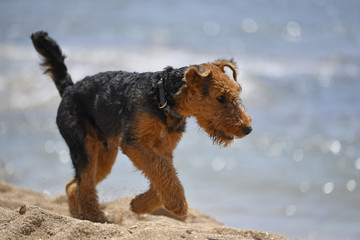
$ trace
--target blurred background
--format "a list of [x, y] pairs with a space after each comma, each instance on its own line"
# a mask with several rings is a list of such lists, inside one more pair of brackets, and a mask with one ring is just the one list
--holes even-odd
[[[27, 0], [8, 1], [2, 0], [0, 4], [0, 178], [17, 185], [56, 196], [65, 193], [65, 185], [73, 176], [73, 170], [67, 147], [58, 132], [54, 121], [60, 98], [52, 81], [41, 73], [38, 56], [33, 49], [29, 36], [34, 31], [45, 30], [58, 42], [67, 56], [66, 62], [70, 73], [76, 81], [100, 71], [115, 70], [142, 71], [158, 71], [167, 66], [179, 67], [211, 61], [220, 58], [235, 58], [239, 67], [238, 81], [243, 87], [242, 97], [248, 113], [253, 117], [253, 131], [248, 137], [235, 141], [229, 149], [215, 146], [193, 119], [189, 119], [186, 133], [174, 153], [176, 166], [190, 204], [229, 226], [245, 229], [254, 229], [276, 232], [290, 238], [321, 239], [360, 239], [360, 65], [360, 2], [356, 0], [319, 0], [287, 1], [283, 0], [173, 1], [81, 1], [65, 0], [61, 1]], [[122, 196], [139, 194], [147, 189], [149, 183], [124, 155], [120, 153], [111, 175], [97, 187], [102, 201], [109, 201]]]

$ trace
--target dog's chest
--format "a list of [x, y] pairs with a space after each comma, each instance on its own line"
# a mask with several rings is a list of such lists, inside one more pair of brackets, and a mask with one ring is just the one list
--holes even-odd
[[138, 123], [136, 129], [136, 137], [139, 141], [164, 154], [170, 154], [174, 149], [178, 143], [182, 136], [183, 130], [185, 124], [185, 120], [182, 122], [172, 123], [170, 119], [166, 124], [160, 120], [152, 117], [147, 114], [143, 114], [138, 118]]

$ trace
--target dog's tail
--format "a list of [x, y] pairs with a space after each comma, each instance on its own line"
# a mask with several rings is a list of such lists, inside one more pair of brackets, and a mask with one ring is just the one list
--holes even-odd
[[46, 67], [44, 74], [48, 74], [53, 80], [61, 96], [63, 95], [66, 88], [73, 85], [73, 81], [67, 71], [67, 68], [64, 62], [65, 56], [62, 52], [56, 41], [49, 37], [47, 32], [39, 31], [31, 34], [31, 39], [36, 50], [43, 58], [41, 65]]

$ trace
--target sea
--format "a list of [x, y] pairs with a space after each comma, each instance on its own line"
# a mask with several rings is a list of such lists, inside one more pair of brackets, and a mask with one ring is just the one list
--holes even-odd
[[[70, 75], [76, 81], [98, 72], [112, 70], [143, 71], [158, 71], [168, 66], [179, 67], [222, 59], [234, 59], [238, 66], [238, 81], [243, 89], [241, 96], [247, 112], [252, 118], [253, 132], [245, 138], [236, 140], [227, 148], [215, 145], [192, 117], [188, 119], [187, 130], [174, 153], [174, 161], [180, 179], [184, 186], [189, 204], [229, 226], [238, 228], [276, 232], [292, 239], [299, 238], [311, 240], [360, 240], [360, 0], [206, 0], [201, 1], [179, 0], [175, 1], [155, 0], [107, 0], [103, 1], [73, 0], [52, 1], [40, 0], [0, 0], [0, 178], [16, 185], [55, 196], [65, 194], [65, 185], [74, 175], [68, 149], [57, 129], [55, 119], [60, 97], [54, 85], [39, 65], [40, 59], [34, 50], [29, 37], [31, 33], [40, 30], [47, 31], [62, 47]], [[108, 202], [120, 197], [139, 194], [147, 190], [149, 183], [125, 155], [119, 154], [111, 174], [97, 187], [101, 202]]]

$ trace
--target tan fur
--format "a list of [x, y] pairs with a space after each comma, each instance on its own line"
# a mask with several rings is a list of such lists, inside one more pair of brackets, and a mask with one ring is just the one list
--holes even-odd
[[148, 213], [163, 205], [169, 210], [177, 215], [184, 216], [187, 212], [187, 203], [185, 197], [184, 190], [178, 178], [173, 165], [173, 160], [172, 153], [181, 137], [181, 133], [168, 133], [168, 129], [162, 122], [152, 118], [148, 114], [144, 113], [139, 116], [140, 120], [137, 127], [136, 136], [141, 141], [133, 146], [123, 146], [122, 150], [133, 162], [138, 169], [142, 170], [146, 177], [150, 180], [152, 184], [149, 190], [144, 194], [140, 195], [133, 200], [131, 204], [133, 211], [137, 213]]
[[88, 134], [85, 141], [86, 151], [89, 158], [89, 163], [81, 175], [81, 179], [80, 183], [73, 179], [67, 184], [66, 189], [69, 207], [71, 215], [77, 218], [90, 220], [96, 222], [106, 222], [107, 220], [100, 208], [96, 191], [96, 185], [101, 181], [109, 174], [114, 163], [118, 152], [118, 146], [117, 142], [111, 139], [107, 140], [110, 149], [106, 150], [99, 138], [99, 133], [92, 128], [90, 124], [87, 124], [87, 130]]
[[[224, 72], [223, 66], [230, 66], [234, 71], [234, 77], [236, 77], [236, 68], [229, 62], [216, 62], [212, 64], [210, 63], [199, 65], [202, 69], [200, 71], [194, 67], [190, 67], [185, 74], [185, 76], [187, 83], [177, 95], [177, 100], [180, 104], [181, 114], [188, 116], [195, 116], [199, 125], [208, 133], [213, 137], [214, 141], [226, 146], [232, 142], [217, 132], [220, 130], [227, 135], [240, 138], [245, 136], [242, 129], [245, 126], [251, 126], [251, 117], [245, 113], [244, 109], [239, 101], [239, 96], [242, 89], [235, 81], [230, 79]], [[205, 81], [209, 86], [209, 96], [204, 98], [201, 94], [200, 95]], [[225, 96], [227, 100], [227, 103], [223, 105], [219, 104], [216, 98], [220, 96]]]

